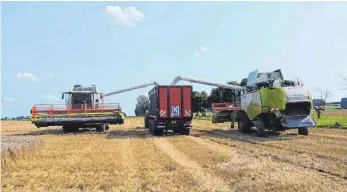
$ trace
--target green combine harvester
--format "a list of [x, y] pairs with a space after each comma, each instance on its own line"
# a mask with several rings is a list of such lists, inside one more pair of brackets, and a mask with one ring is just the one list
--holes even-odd
[[308, 127], [314, 127], [316, 123], [311, 116], [312, 102], [312, 97], [307, 88], [293, 81], [288, 80], [284, 80], [280, 69], [272, 72], [262, 73], [258, 73], [258, 70], [250, 73], [248, 77], [246, 86], [240, 86], [216, 83], [179, 76], [175, 78], [171, 84], [173, 85], [177, 84], [180, 80], [196, 83], [219, 87], [239, 91], [240, 107], [234, 120], [238, 122], [238, 129], [243, 133], [249, 133], [254, 129], [259, 137], [267, 137], [267, 131], [282, 131], [290, 129], [298, 129], [298, 135], [308, 135]]

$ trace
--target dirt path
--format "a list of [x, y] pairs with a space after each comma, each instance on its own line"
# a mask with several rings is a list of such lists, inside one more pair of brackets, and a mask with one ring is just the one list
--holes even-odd
[[197, 163], [189, 159], [186, 155], [182, 153], [165, 138], [154, 138], [154, 142], [157, 147], [163, 152], [166, 154], [177, 163], [182, 166], [193, 176], [195, 180], [197, 180], [202, 187], [203, 187], [204, 191], [230, 191], [230, 190], [224, 181], [216, 176], [211, 174], [207, 172]]

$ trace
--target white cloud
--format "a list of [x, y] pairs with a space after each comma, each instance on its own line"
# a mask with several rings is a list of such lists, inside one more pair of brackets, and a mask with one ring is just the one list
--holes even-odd
[[202, 46], [201, 45], [199, 49], [203, 52], [209, 52], [211, 51], [207, 48]]
[[17, 72], [16, 75], [17, 78], [20, 79], [26, 79], [34, 81], [38, 81], [40, 79], [37, 77], [31, 73], [26, 72], [22, 73], [21, 72]]
[[212, 51], [207, 48], [203, 46], [200, 46], [198, 50], [198, 52], [197, 50], [194, 54], [195, 58], [197, 58], [197, 59], [201, 57], [203, 53], [207, 53]]
[[49, 101], [54, 102], [55, 101], [59, 101], [59, 98], [57, 96], [50, 94], [43, 94], [42, 96], [41, 94], [41, 98], [46, 100]]
[[4, 102], [9, 103], [17, 101], [17, 99], [12, 97], [4, 97], [3, 100]]
[[143, 13], [137, 10], [136, 7], [130, 6], [132, 7], [125, 7], [122, 9], [121, 7], [117, 6], [113, 6], [107, 5], [105, 8], [106, 13], [107, 13], [113, 17], [118, 23], [125, 26], [132, 27], [134, 26], [136, 22], [140, 22], [144, 17]]

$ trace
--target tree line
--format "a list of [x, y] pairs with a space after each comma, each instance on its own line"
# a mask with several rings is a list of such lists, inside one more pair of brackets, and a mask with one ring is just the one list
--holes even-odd
[[[193, 91], [192, 94], [192, 112], [195, 113], [199, 112], [205, 115], [208, 110], [209, 112], [212, 108], [212, 103], [233, 102], [239, 101], [240, 100], [238, 92], [233, 90], [221, 88], [212, 88], [212, 89], [209, 94], [205, 91], [197, 92], [199, 91]], [[145, 112], [148, 108], [149, 101], [148, 96], [144, 95], [139, 95], [137, 98], [137, 103], [135, 107], [135, 111], [134, 111], [136, 116], [144, 116]], [[227, 84], [234, 85], [245, 86], [247, 83], [247, 78], [244, 78], [240, 83], [236, 81], [227, 81]]]

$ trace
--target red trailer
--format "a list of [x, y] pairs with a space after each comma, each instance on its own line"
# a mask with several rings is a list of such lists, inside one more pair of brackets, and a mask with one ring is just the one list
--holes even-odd
[[179, 133], [183, 135], [190, 135], [190, 129], [192, 128], [191, 121], [193, 117], [191, 108], [192, 102], [192, 86], [185, 86], [157, 86], [148, 92], [149, 98], [149, 108], [146, 112], [146, 114], [144, 119], [145, 127], [148, 128], [150, 133], [154, 135], [161, 135], [169, 130], [171, 130], [176, 133]]

